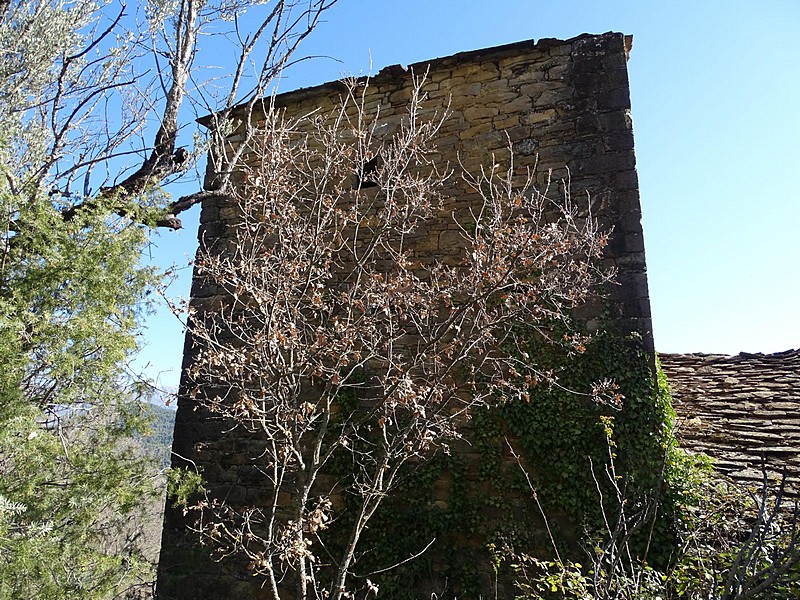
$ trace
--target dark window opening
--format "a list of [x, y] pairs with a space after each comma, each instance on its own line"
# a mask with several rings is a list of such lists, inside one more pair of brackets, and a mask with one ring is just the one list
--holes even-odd
[[374, 176], [381, 165], [380, 155], [376, 155], [376, 156], [360, 165], [357, 169], [354, 177], [353, 186], [354, 189], [363, 189], [375, 187], [379, 185]]

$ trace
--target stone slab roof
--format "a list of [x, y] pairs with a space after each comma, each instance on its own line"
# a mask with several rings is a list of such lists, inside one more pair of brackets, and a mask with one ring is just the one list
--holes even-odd
[[733, 356], [712, 354], [660, 354], [661, 365], [669, 380], [675, 409], [678, 415], [677, 434], [683, 445], [691, 450], [703, 452], [715, 459], [718, 469], [738, 480], [755, 483], [761, 481], [762, 456], [770, 473], [778, 474], [786, 470], [793, 495], [800, 494], [800, 349], [771, 354], [756, 354], [742, 353]]

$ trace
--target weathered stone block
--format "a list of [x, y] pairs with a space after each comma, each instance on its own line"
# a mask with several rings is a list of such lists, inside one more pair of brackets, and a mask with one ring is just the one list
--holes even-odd
[[493, 118], [499, 114], [499, 109], [494, 107], [488, 107], [484, 105], [476, 105], [464, 109], [463, 114], [465, 120], [470, 122], [481, 121]]
[[[495, 129], [508, 131], [516, 126], [520, 124], [520, 117], [517, 115], [513, 115], [511, 116], [494, 118], [492, 124]], [[523, 130], [527, 130], [527, 128], [520, 128]], [[513, 141], [514, 137], [510, 136]]]
[[503, 114], [520, 113], [527, 113], [531, 108], [532, 104], [532, 100], [530, 97], [522, 95], [508, 102], [501, 105], [499, 109]]
[[602, 110], [617, 109], [626, 109], [630, 108], [630, 97], [628, 89], [626, 88], [618, 88], [606, 91], [601, 94], [598, 99], [598, 108]]
[[481, 83], [465, 83], [463, 84], [457, 85], [450, 88], [450, 92], [454, 97], [475, 96], [479, 94], [481, 90]]

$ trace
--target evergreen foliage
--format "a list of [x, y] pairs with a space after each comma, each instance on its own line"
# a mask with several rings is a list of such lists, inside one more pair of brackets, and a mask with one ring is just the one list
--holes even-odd
[[135, 390], [123, 385], [122, 363], [135, 349], [138, 304], [153, 273], [138, 267], [137, 260], [145, 237], [137, 227], [108, 219], [99, 211], [65, 223], [46, 195], [36, 188], [17, 195], [6, 187], [0, 189], [6, 223], [14, 215], [18, 230], [4, 234], [0, 267], [0, 492], [0, 598], [100, 598], [117, 589], [127, 576], [141, 573], [144, 567], [131, 544], [123, 542], [121, 547], [108, 547], [110, 535], [116, 535], [145, 495], [154, 492], [153, 479], [146, 476], [151, 469], [138, 447], [129, 441], [131, 434], [143, 431], [147, 423]]
[[[58, 102], [58, 83], [79, 89], [90, 72], [91, 58], [69, 55], [92, 37], [87, 28], [97, 8], [93, 2], [10, 3], [2, 4], [0, 45], [11, 50], [0, 55], [0, 597], [10, 599], [108, 598], [118, 594], [149, 569], [135, 548], [136, 526], [130, 522], [146, 495], [155, 493], [155, 468], [130, 437], [146, 430], [148, 418], [141, 408], [141, 391], [128, 381], [123, 366], [135, 350], [141, 302], [157, 274], [137, 264], [146, 239], [145, 231], [129, 219], [113, 215], [112, 198], [93, 200], [94, 211], [82, 211], [69, 220], [63, 216], [63, 195], [50, 192], [51, 173], [58, 174], [63, 148], [57, 144], [58, 125], [42, 117], [49, 102]], [[71, 130], [64, 135], [75, 136], [84, 130]]]
[[143, 450], [163, 468], [168, 468], [170, 464], [171, 449], [176, 411], [174, 410], [153, 404], [144, 406], [145, 415], [150, 421], [146, 431], [136, 437]]

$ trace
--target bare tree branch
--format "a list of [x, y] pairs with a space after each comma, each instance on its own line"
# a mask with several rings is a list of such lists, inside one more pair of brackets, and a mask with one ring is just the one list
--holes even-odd
[[[148, 9], [145, 28], [122, 2], [110, 17], [99, 11], [92, 12], [86, 2], [69, 9], [78, 25], [88, 27], [89, 34], [54, 54], [55, 71], [51, 86], [37, 99], [14, 108], [25, 122], [47, 122], [50, 141], [42, 161], [27, 171], [27, 181], [57, 189], [59, 198], [75, 198], [69, 184], [76, 178], [82, 179], [83, 196], [61, 210], [63, 219], [70, 220], [82, 211], [109, 207], [119, 215], [139, 218], [131, 206], [142, 196], [187, 172], [200, 151], [177, 146], [187, 110], [211, 115], [215, 126], [209, 133], [209, 144], [218, 175], [215, 185], [217, 193], [224, 192], [241, 154], [226, 152], [223, 125], [234, 118], [249, 122], [259, 98], [267, 93], [303, 40], [316, 28], [322, 14], [333, 6], [337, 0], [278, 0], [268, 7], [248, 32], [242, 31], [240, 15], [247, 8], [249, 20], [261, 10], [246, 3], [209, 2], [201, 0], [179, 0], [170, 14], [157, 13], [170, 5]], [[235, 34], [227, 39], [238, 46], [238, 59], [221, 95], [205, 92], [208, 81], [196, 75], [197, 41], [209, 26], [215, 27], [224, 19], [231, 18]], [[161, 227], [181, 228], [178, 214], [203, 199], [205, 193], [201, 190], [168, 203], [156, 224]], [[112, 132], [107, 127], [111, 120], [100, 115], [110, 101], [116, 102], [128, 93], [120, 126]], [[152, 143], [129, 149], [134, 136], [153, 120], [159, 124], [151, 134]], [[92, 194], [92, 172], [97, 166], [108, 170], [105, 180], [111, 182]], [[150, 70], [157, 75], [163, 95], [153, 94], [142, 80]], [[126, 164], [122, 169], [114, 160], [137, 152], [142, 161], [132, 170]], [[33, 32], [40, 25], [35, 14], [19, 23]], [[138, 65], [147, 63], [141, 50], [148, 49], [154, 67], [135, 72]], [[6, 1], [0, 7], [3, 15], [16, 14], [14, 3]], [[257, 51], [262, 61], [260, 65], [251, 65], [251, 58]], [[241, 105], [241, 90], [246, 81], [250, 87]], [[158, 68], [165, 59], [169, 66], [165, 69]], [[130, 31], [132, 19], [139, 29]], [[189, 90], [188, 82], [195, 82], [195, 89]]]

